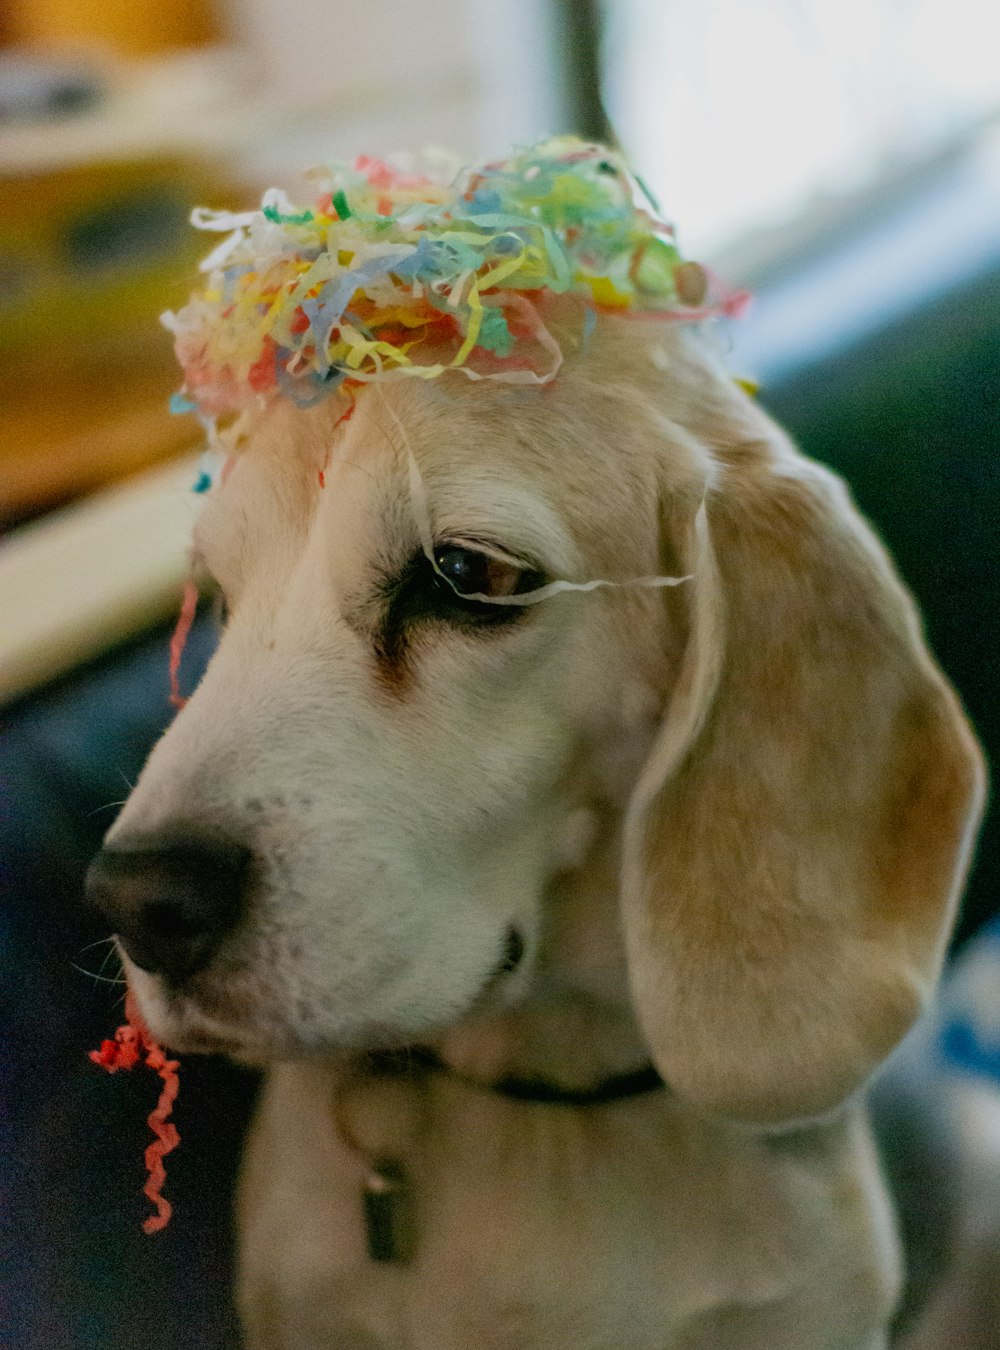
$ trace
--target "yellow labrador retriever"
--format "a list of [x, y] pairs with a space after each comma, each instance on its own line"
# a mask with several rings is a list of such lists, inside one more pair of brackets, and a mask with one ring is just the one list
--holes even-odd
[[[197, 550], [223, 590], [230, 614], [207, 676], [152, 755], [91, 880], [125, 944], [128, 976], [154, 1035], [180, 1050], [219, 1050], [270, 1066], [241, 1181], [241, 1307], [253, 1350], [879, 1350], [901, 1286], [900, 1255], [859, 1092], [933, 994], [983, 795], [980, 758], [957, 701], [926, 650], [914, 607], [839, 480], [801, 455], [693, 336], [664, 323], [601, 316], [591, 340], [544, 390], [469, 383], [458, 374], [362, 390], [354, 418], [338, 427], [336, 399], [304, 411], [278, 399], [263, 415], [197, 524]], [[544, 589], [599, 579], [628, 585]]]

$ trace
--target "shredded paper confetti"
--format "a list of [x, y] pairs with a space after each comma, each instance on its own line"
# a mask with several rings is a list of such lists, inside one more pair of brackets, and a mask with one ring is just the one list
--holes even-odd
[[723, 293], [700, 265], [681, 258], [672, 227], [658, 219], [652, 201], [619, 156], [604, 147], [557, 137], [498, 161], [448, 174], [406, 172], [369, 156], [312, 171], [310, 200], [300, 205], [275, 188], [265, 193], [260, 210], [241, 213], [194, 211], [193, 225], [226, 236], [201, 265], [205, 281], [181, 311], [165, 315], [184, 374], [184, 389], [172, 400], [173, 411], [195, 411], [211, 426], [219, 416], [242, 412], [279, 393], [307, 407], [338, 389], [388, 376], [434, 377], [453, 368], [472, 378], [544, 385], [558, 373], [563, 353], [544, 322], [547, 296], [575, 295], [582, 341], [602, 310], [690, 322], [740, 311], [747, 300], [743, 293]]
[[141, 1061], [159, 1076], [163, 1084], [157, 1103], [148, 1116], [148, 1124], [155, 1137], [145, 1149], [145, 1162], [148, 1175], [144, 1192], [155, 1208], [155, 1213], [143, 1220], [143, 1229], [148, 1235], [166, 1228], [172, 1214], [172, 1206], [162, 1193], [166, 1173], [163, 1158], [179, 1144], [179, 1135], [175, 1125], [169, 1119], [178, 1090], [178, 1061], [169, 1058], [153, 1039], [142, 1021], [133, 995], [130, 991], [126, 997], [126, 1022], [116, 1031], [114, 1040], [105, 1039], [99, 1050], [90, 1052], [89, 1058], [110, 1073], [133, 1068]]

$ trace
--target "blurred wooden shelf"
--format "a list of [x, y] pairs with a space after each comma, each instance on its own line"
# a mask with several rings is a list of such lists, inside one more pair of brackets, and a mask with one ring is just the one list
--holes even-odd
[[194, 418], [170, 416], [167, 402], [179, 379], [169, 348], [162, 354], [136, 347], [131, 369], [120, 349], [108, 350], [105, 360], [48, 360], [42, 376], [26, 367], [0, 369], [0, 522], [36, 519], [10, 531], [0, 544], [0, 702], [13, 700], [167, 616], [178, 602], [198, 498], [191, 493], [201, 435]]
[[200, 498], [192, 493], [197, 457], [189, 456], [50, 514], [10, 534], [0, 547], [0, 705], [32, 691], [177, 611], [186, 569], [192, 528]]
[[127, 372], [110, 361], [102, 369], [94, 367], [49, 377], [6, 371], [0, 381], [0, 524], [16, 522], [89, 493], [196, 446], [201, 435], [193, 418], [170, 416], [167, 404], [180, 379], [172, 359], [136, 372]]

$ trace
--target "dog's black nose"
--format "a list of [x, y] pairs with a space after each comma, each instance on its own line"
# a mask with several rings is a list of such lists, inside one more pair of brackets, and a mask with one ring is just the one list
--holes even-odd
[[164, 845], [123, 849], [104, 848], [91, 863], [86, 880], [87, 899], [108, 919], [130, 959], [142, 968], [176, 982], [205, 966], [226, 934], [236, 926], [244, 906], [251, 856], [248, 849], [230, 842], [189, 838], [172, 840]]

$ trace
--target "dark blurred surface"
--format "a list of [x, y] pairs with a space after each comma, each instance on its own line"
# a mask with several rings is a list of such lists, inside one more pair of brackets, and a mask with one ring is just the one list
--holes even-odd
[[[231, 1262], [230, 1198], [235, 1162], [255, 1087], [253, 1076], [221, 1061], [185, 1059], [175, 1116], [183, 1142], [168, 1158], [166, 1193], [176, 1206], [173, 1221], [163, 1233], [145, 1236], [140, 1225], [150, 1208], [143, 1195], [146, 1116], [156, 1099], [160, 1082], [145, 1070], [108, 1077], [86, 1057], [121, 1021], [122, 988], [103, 980], [117, 975], [102, 923], [81, 906], [82, 873], [168, 717], [166, 632], [118, 652], [12, 710], [0, 735], [0, 853], [3, 887], [3, 1111], [0, 1144], [0, 1245], [5, 1293], [0, 1302], [0, 1345], [17, 1350], [217, 1350], [239, 1344], [228, 1292]], [[194, 678], [213, 642], [210, 626], [202, 621], [190, 639], [184, 675]], [[102, 974], [99, 982], [79, 967]]]

